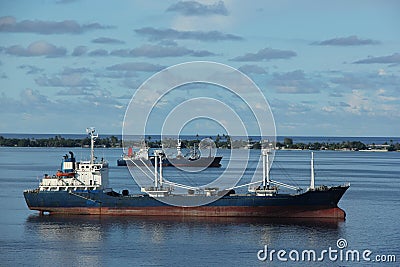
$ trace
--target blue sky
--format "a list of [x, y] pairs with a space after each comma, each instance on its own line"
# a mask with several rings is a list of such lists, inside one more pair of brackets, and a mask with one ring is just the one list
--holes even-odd
[[[152, 75], [168, 66], [190, 61], [215, 61], [237, 68], [254, 80], [269, 102], [275, 118], [278, 135], [349, 136], [400, 136], [400, 1], [394, 1], [85, 1], [81, 0], [37, 1], [16, 1], [0, 2], [0, 133], [82, 133], [87, 126], [94, 126], [102, 133], [117, 134], [121, 131], [125, 110], [136, 89]], [[212, 127], [199, 123], [197, 132], [215, 134]], [[202, 93], [211, 96], [216, 90], [205, 88]], [[169, 104], [175, 105], [180, 101], [177, 95]]]

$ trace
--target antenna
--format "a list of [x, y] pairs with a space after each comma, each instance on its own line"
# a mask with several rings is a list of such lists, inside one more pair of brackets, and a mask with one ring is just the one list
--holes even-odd
[[315, 179], [314, 164], [314, 152], [311, 152], [311, 176], [310, 189], [313, 190], [315, 189]]

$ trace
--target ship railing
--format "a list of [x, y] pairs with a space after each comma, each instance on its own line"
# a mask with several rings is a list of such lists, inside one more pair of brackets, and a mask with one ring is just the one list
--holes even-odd
[[28, 189], [24, 190], [24, 192], [29, 193], [37, 193], [41, 190], [38, 188], [34, 189]]
[[163, 182], [170, 185], [185, 189], [197, 190], [201, 189], [198, 187], [194, 187], [190, 186], [177, 183], [169, 181], [164, 178]]
[[253, 185], [261, 183], [263, 181], [255, 181], [257, 182], [253, 182], [237, 186], [232, 187], [227, 189], [228, 190], [235, 189], [239, 188]]
[[294, 186], [290, 185], [280, 182], [274, 180], [270, 180], [271, 183], [277, 185], [290, 189], [298, 191], [299, 191], [303, 190], [299, 187]]
[[[303, 190], [299, 187], [294, 186], [290, 185], [280, 182], [274, 180], [270, 180], [270, 183], [280, 186], [290, 189], [298, 191], [299, 191]], [[263, 181], [261, 180], [259, 181], [257, 181], [241, 185], [229, 188], [230, 189], [235, 189], [239, 188], [253, 185], [262, 183]]]

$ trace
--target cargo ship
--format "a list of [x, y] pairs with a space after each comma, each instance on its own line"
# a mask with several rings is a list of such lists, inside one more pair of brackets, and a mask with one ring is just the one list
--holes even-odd
[[[221, 167], [222, 156], [211, 156], [211, 148], [210, 151], [210, 155], [205, 157], [200, 155], [197, 151], [195, 145], [194, 145], [190, 155], [186, 156], [185, 157], [181, 151], [181, 141], [182, 140], [178, 139], [176, 149], [177, 153], [175, 157], [169, 157], [165, 156], [161, 159], [161, 163], [163, 167], [207, 167], [205, 168], [214, 167]], [[154, 167], [155, 161], [155, 155], [149, 155], [149, 148], [144, 141], [143, 146], [137, 151], [133, 151], [132, 147], [128, 147], [128, 153], [122, 156], [122, 158], [117, 160], [117, 166], [127, 166], [127, 163], [130, 162], [132, 166], [143, 166], [143, 161], [151, 160], [150, 161]]]
[[[245, 185], [254, 188], [247, 193], [241, 194], [235, 192], [236, 187], [223, 189], [213, 188], [204, 188], [200, 190], [189, 189], [187, 194], [174, 194], [173, 186], [162, 175], [162, 151], [155, 151], [154, 180], [154, 186], [140, 188], [143, 194], [130, 194], [127, 189], [120, 193], [108, 188], [108, 163], [103, 159], [98, 161], [94, 154], [94, 142], [98, 136], [93, 128], [88, 128], [91, 139], [91, 156], [89, 161], [77, 161], [72, 153], [65, 155], [62, 161], [61, 170], [54, 175], [44, 175], [38, 188], [24, 191], [24, 196], [29, 209], [38, 211], [42, 214], [93, 215], [157, 216], [189, 216], [212, 217], [252, 217], [275, 218], [326, 218], [345, 219], [345, 213], [337, 204], [350, 185], [346, 184], [331, 187], [325, 186], [315, 186], [314, 177], [313, 156], [311, 162], [311, 179], [310, 186], [304, 192], [299, 188], [272, 180], [269, 176], [269, 149], [262, 149], [263, 175], [261, 180]], [[280, 187], [287, 187], [295, 190], [294, 194], [278, 192]], [[187, 203], [184, 205], [172, 205], [167, 203]], [[195, 203], [208, 203], [202, 206]]]

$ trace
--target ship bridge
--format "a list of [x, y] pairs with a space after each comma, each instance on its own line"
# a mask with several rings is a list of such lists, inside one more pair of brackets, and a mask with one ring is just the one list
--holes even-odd
[[87, 131], [91, 138], [91, 157], [89, 161], [84, 161], [76, 162], [73, 152], [69, 152], [70, 158], [67, 153], [63, 159], [60, 170], [55, 175], [51, 176], [45, 174], [40, 184], [39, 189], [41, 191], [52, 191], [85, 190], [101, 190], [108, 187], [108, 163], [103, 159], [97, 163], [94, 153], [94, 146], [95, 140], [98, 136], [95, 132], [94, 128], [88, 128]]

